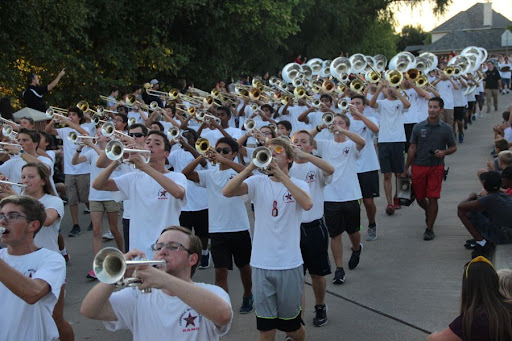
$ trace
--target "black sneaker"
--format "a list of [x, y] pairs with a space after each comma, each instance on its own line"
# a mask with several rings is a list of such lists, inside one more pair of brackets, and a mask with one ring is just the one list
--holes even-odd
[[315, 327], [319, 327], [323, 326], [327, 324], [327, 315], [326, 317], [327, 308], [325, 304], [323, 305], [315, 305], [315, 316], [313, 319], [313, 323]]
[[434, 239], [435, 237], [434, 231], [430, 229], [427, 228], [424, 233], [423, 238], [425, 241], [429, 241]]
[[333, 280], [333, 284], [343, 284], [345, 281], [345, 272], [343, 268], [342, 267], [335, 269], [335, 275]]
[[349, 269], [352, 270], [356, 268], [358, 264], [360, 259], [360, 255], [363, 249], [363, 245], [364, 244], [360, 243], [360, 247], [358, 251], [354, 251], [352, 247], [352, 254], [348, 263]]
[[81, 232], [80, 226], [76, 224], [72, 226], [72, 228], [68, 235], [68, 237], [74, 237], [78, 236]]
[[199, 267], [201, 269], [205, 269], [209, 267], [210, 265], [210, 255], [209, 253], [206, 255], [202, 255], [201, 257], [201, 261]]
[[468, 239], [470, 240], [466, 240], [466, 242], [464, 246], [465, 248], [470, 250], [474, 250], [476, 246], [476, 242], [475, 239]]
[[242, 314], [246, 314], [251, 313], [254, 309], [253, 303], [254, 303], [253, 295], [251, 294], [250, 296], [246, 297], [244, 295], [242, 305], [239, 311]]
[[475, 258], [479, 256], [482, 256], [490, 260], [491, 259], [493, 258], [495, 251], [495, 244], [491, 243], [492, 242], [487, 241], [485, 245], [483, 246], [477, 243], [474, 250], [472, 252], [472, 258]]

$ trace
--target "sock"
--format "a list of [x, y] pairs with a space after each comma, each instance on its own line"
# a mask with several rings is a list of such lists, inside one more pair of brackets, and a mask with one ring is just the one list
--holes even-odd
[[208, 249], [206, 250], [202, 250], [202, 255], [208, 255], [209, 254], [209, 250]]
[[476, 241], [477, 244], [483, 247], [484, 245], [485, 247], [486, 241], [485, 239], [484, 239], [481, 241]]
[[63, 255], [63, 256], [67, 254], [67, 249], [65, 247], [61, 250], [60, 251], [61, 255]]

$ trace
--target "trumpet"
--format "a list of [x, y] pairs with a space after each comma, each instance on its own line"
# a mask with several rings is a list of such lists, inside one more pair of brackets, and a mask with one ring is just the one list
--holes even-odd
[[324, 115], [323, 113], [322, 119], [323, 123], [327, 126], [331, 125], [334, 119], [334, 115], [331, 113], [325, 113]]
[[301, 99], [305, 97], [307, 97], [307, 91], [304, 86], [299, 86], [294, 89], [294, 96], [299, 99]]
[[166, 132], [167, 135], [169, 140], [176, 140], [180, 138], [181, 136], [180, 131], [178, 127], [172, 126], [174, 127], [170, 127]]
[[13, 125], [19, 128], [21, 127], [20, 125], [10, 120], [2, 118], [1, 116], [0, 119], [0, 120], [6, 124], [11, 125]]
[[271, 150], [266, 147], [262, 146], [255, 149], [252, 155], [252, 161], [254, 165], [258, 167], [261, 171], [266, 171], [272, 160], [272, 155]]
[[381, 79], [381, 73], [375, 70], [369, 70], [365, 75], [365, 79], [370, 83], [378, 83]]
[[128, 126], [132, 126], [132, 125], [136, 124], [136, 118], [132, 117], [131, 116], [128, 120]]
[[340, 99], [337, 104], [340, 109], [345, 110], [350, 106], [350, 103], [345, 99]]
[[9, 136], [14, 135], [13, 132], [15, 133], [12, 127], [13, 126], [7, 125], [3, 125], [2, 128], [2, 135], [7, 137], [11, 137]]
[[421, 76], [421, 71], [415, 68], [411, 68], [413, 69], [409, 69], [405, 74], [405, 76], [409, 81], [414, 82]]
[[[27, 187], [27, 185], [23, 184], [16, 183], [4, 180], [0, 180], [0, 185], [2, 185], [17, 186], [23, 188]], [[0, 234], [3, 233], [2, 231]]]
[[114, 125], [112, 122], [108, 122], [102, 125], [101, 131], [102, 135], [106, 137], [112, 137], [116, 135], [121, 136], [129, 137], [130, 136], [122, 132], [116, 130]]
[[250, 132], [255, 129], [256, 125], [255, 121], [251, 119], [250, 119], [244, 122], [244, 128], [249, 132]]
[[403, 79], [403, 75], [400, 71], [396, 70], [387, 70], [385, 74], [385, 78], [391, 86], [398, 87], [402, 83]]
[[365, 86], [362, 80], [359, 79], [355, 79], [351, 81], [350, 85], [350, 89], [354, 92], [360, 94], [364, 92]]
[[425, 75], [420, 75], [416, 81], [415, 82], [416, 86], [419, 86], [417, 87], [422, 88], [429, 85], [428, 77]]
[[67, 110], [55, 107], [50, 107], [50, 108], [46, 110], [46, 115], [49, 119], [53, 119], [55, 117], [59, 117], [62, 119], [69, 120], [69, 118], [64, 114], [67, 114]]
[[322, 83], [322, 90], [327, 93], [331, 93], [335, 88], [335, 87], [334, 83], [327, 79]]
[[84, 145], [83, 139], [90, 139], [94, 141], [96, 138], [97, 137], [89, 136], [85, 136], [79, 135], [75, 132], [70, 132], [67, 137], [70, 142], [80, 145]]
[[0, 146], [16, 147], [17, 148], [22, 149], [21, 145], [16, 143], [10, 143], [4, 142], [0, 142]]
[[124, 146], [120, 141], [112, 140], [107, 143], [105, 150], [105, 153], [108, 158], [113, 161], [121, 160], [121, 162], [128, 163], [128, 160], [122, 159], [125, 153], [138, 153], [142, 156], [144, 163], [149, 163], [151, 154], [151, 151], [147, 150], [133, 149], [129, 149]]
[[96, 110], [96, 114], [100, 116], [103, 116], [105, 112], [113, 113], [117, 113], [117, 111], [108, 110], [103, 107], [105, 106], [100, 105], [98, 106], [97, 106]]
[[91, 119], [93, 123], [97, 126], [101, 123], [102, 124], [104, 124], [108, 122], [104, 120], [101, 120], [101, 116], [95, 115], [93, 115], [93, 117]]
[[[195, 145], [196, 150], [204, 157], [206, 158], [210, 158], [214, 152], [209, 143], [208, 139], [200, 137], [196, 142]], [[215, 160], [210, 160], [213, 166], [217, 165]]]
[[321, 108], [322, 104], [321, 100], [319, 99], [315, 99], [311, 104], [314, 108], [319, 109]]
[[[124, 276], [128, 267], [143, 266], [154, 266], [165, 267], [166, 263], [164, 260], [135, 260], [127, 261], [121, 251], [112, 247], [106, 247], [99, 251], [95, 257], [93, 263], [93, 269], [99, 281], [108, 284], [114, 284], [117, 286], [123, 286], [132, 287], [141, 285], [142, 281], [139, 277], [124, 278]], [[142, 292], [146, 293], [150, 292], [151, 288]]]
[[341, 94], [342, 94], [347, 90], [347, 86], [346, 84], [342, 82], [343, 83], [341, 83], [337, 86], [336, 91], [337, 92]]
[[218, 124], [221, 124], [221, 122], [219, 118], [215, 116], [208, 114], [207, 114], [203, 112], [205, 114], [201, 115], [202, 119], [201, 121], [203, 121], [205, 123], [211, 123], [209, 122], [214, 121]]

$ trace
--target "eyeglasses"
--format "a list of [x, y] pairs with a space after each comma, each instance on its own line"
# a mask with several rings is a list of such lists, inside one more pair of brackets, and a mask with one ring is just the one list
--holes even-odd
[[29, 117], [23, 117], [21, 118], [30, 121], [28, 122], [34, 123], [34, 122], [33, 118]]
[[14, 221], [20, 218], [28, 219], [28, 217], [20, 214], [21, 213], [19, 213], [11, 212], [13, 213], [3, 214], [0, 213], [0, 221], [4, 219], [5, 219], [6, 224], [10, 224], [9, 223], [11, 220]]
[[139, 132], [135, 133], [129, 133], [128, 135], [131, 137], [135, 137], [139, 138], [144, 136], [144, 134]]
[[182, 249], [186, 251], [190, 254], [192, 254], [191, 251], [186, 248], [180, 243], [170, 241], [172, 242], [164, 243], [156, 243], [151, 246], [151, 249], [154, 251], [159, 251], [163, 248], [165, 248], [170, 251], [177, 251], [180, 249]]
[[112, 121], [117, 122], [124, 122], [123, 119], [115, 119]]
[[468, 270], [471, 264], [473, 264], [479, 262], [484, 262], [488, 264], [492, 267], [494, 268], [491, 262], [486, 258], [482, 256], [479, 256], [473, 259], [466, 265], [465, 270], [465, 275], [467, 280], [468, 276]]
[[216, 151], [218, 153], [227, 154], [231, 152], [232, 150], [229, 148], [217, 148]]

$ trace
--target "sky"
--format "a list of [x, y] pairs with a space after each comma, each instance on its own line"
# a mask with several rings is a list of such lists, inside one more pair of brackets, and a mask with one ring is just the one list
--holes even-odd
[[[413, 9], [403, 6], [398, 7], [398, 11], [394, 11], [397, 22], [396, 31], [400, 32], [402, 27], [406, 25], [411, 25], [416, 26], [420, 23], [424, 31], [428, 32], [462, 11], [466, 10], [471, 7], [476, 3], [481, 2], [485, 2], [485, 0], [475, 1], [477, 0], [453, 0], [450, 6], [448, 6], [444, 15], [438, 17], [433, 14], [433, 4], [429, 1], [424, 1]], [[493, 10], [512, 20], [512, 0], [494, 0], [492, 3]]]

